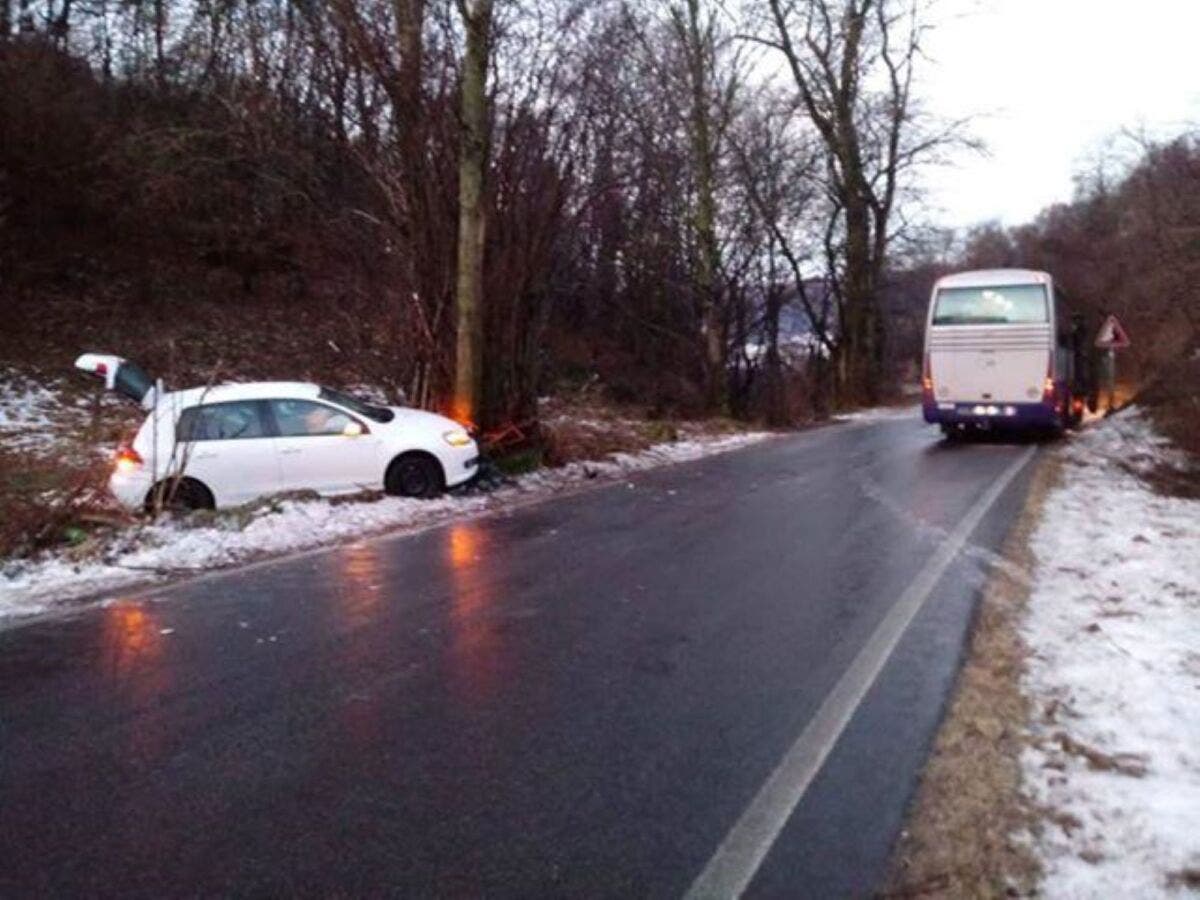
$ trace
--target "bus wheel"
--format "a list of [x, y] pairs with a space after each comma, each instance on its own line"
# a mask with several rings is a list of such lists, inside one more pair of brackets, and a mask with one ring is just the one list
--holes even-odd
[[962, 431], [953, 425], [943, 423], [940, 427], [944, 439], [948, 442], [957, 442], [962, 436]]
[[1074, 431], [1079, 429], [1082, 423], [1083, 411], [1082, 401], [1071, 393], [1068, 392], [1065, 399], [1065, 408], [1063, 416], [1064, 430], [1070, 430]]

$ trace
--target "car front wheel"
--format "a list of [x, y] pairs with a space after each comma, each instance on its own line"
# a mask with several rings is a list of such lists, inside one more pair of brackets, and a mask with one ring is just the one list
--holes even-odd
[[385, 478], [385, 491], [390, 494], [412, 497], [427, 498], [437, 496], [443, 490], [443, 477], [440, 463], [432, 457], [421, 453], [408, 453], [399, 457], [389, 466]]

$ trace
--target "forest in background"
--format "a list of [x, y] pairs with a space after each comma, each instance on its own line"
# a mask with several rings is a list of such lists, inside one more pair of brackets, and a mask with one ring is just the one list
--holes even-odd
[[0, 353], [9, 363], [65, 367], [80, 349], [102, 349], [132, 357], [177, 386], [224, 373], [376, 383], [414, 404], [452, 410], [465, 377], [478, 388], [468, 415], [486, 425], [535, 419], [539, 394], [591, 383], [660, 415], [724, 414], [784, 425], [838, 407], [887, 399], [918, 362], [922, 309], [934, 277], [954, 268], [1007, 265], [1047, 268], [1083, 307], [1119, 314], [1136, 339], [1129, 372], [1147, 377], [1198, 348], [1200, 249], [1200, 142], [1194, 134], [1137, 143], [1123, 161], [1080, 179], [1077, 197], [1019, 228], [982, 227], [960, 237], [937, 228], [921, 205], [920, 188], [950, 152], [970, 142], [969, 123], [936, 122], [919, 107], [926, 5], [918, 0], [675, 0], [258, 0], [0, 0]]

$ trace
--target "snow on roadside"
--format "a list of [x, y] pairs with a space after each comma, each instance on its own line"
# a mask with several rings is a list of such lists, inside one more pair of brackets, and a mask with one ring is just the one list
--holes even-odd
[[1022, 683], [1033, 705], [1032, 744], [1021, 759], [1027, 792], [1048, 813], [1042, 832], [1031, 840], [1045, 867], [1044, 894], [1048, 897], [1174, 897], [1200, 875], [1200, 501], [1159, 496], [1136, 475], [1175, 456], [1144, 415], [1133, 409], [1081, 434], [1065, 451], [1062, 482], [1047, 498], [1044, 516], [1032, 540], [1038, 562], [1022, 635], [1032, 654]]
[[29, 449], [52, 440], [53, 413], [59, 406], [59, 398], [56, 393], [37, 381], [25, 377], [14, 371], [0, 369], [0, 438], [6, 446], [15, 449]]
[[869, 423], [885, 421], [911, 420], [917, 422], [922, 421], [920, 405], [906, 405], [899, 407], [894, 406], [872, 407], [838, 414], [833, 417], [833, 421], [842, 422], [858, 422]]
[[516, 479], [513, 484], [490, 494], [453, 494], [427, 501], [385, 496], [372, 501], [331, 502], [323, 500], [283, 499], [260, 507], [246, 521], [229, 514], [203, 526], [166, 522], [124, 532], [102, 558], [75, 562], [59, 554], [28, 562], [16, 561], [0, 568], [0, 617], [35, 615], [69, 601], [183, 573], [199, 572], [256, 558], [308, 549], [384, 531], [429, 526], [474, 515], [526, 499], [550, 495], [592, 481], [613, 481], [634, 472], [723, 452], [763, 440], [769, 433], [736, 433], [661, 444], [639, 453], [618, 453], [602, 461], [573, 463], [560, 468], [540, 470]]
[[[79, 390], [69, 392], [62, 389], [62, 380], [41, 380], [11, 368], [0, 368], [0, 442], [6, 450], [31, 453], [37, 456], [50, 457], [60, 452], [64, 437], [85, 434], [96, 411], [97, 402], [104, 415], [117, 421], [131, 420], [130, 405], [110, 393], [103, 393], [97, 398]], [[110, 455], [113, 447], [96, 447], [97, 454]]]

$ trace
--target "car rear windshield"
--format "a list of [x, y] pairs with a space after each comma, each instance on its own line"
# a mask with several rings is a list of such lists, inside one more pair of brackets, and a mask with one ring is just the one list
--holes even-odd
[[322, 387], [319, 392], [319, 397], [365, 417], [379, 423], [388, 423], [394, 418], [394, 413], [385, 407], [375, 405], [333, 389]]
[[933, 320], [934, 325], [1043, 323], [1049, 321], [1045, 287], [1041, 285], [1016, 285], [961, 288], [945, 288], [938, 291]]
[[117, 369], [114, 379], [114, 391], [139, 403], [153, 387], [155, 383], [145, 371], [135, 364], [124, 360]]

